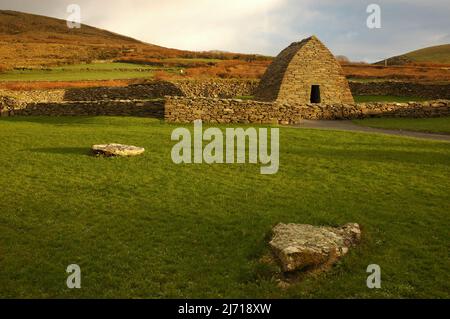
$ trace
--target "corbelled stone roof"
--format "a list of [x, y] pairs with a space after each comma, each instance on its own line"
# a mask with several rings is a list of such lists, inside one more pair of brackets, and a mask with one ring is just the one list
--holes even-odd
[[263, 101], [275, 101], [304, 104], [310, 102], [311, 89], [312, 85], [320, 85], [322, 101], [325, 103], [354, 103], [349, 86], [339, 62], [335, 59], [333, 55], [317, 37], [313, 36], [299, 42], [295, 42], [281, 52], [269, 67], [263, 77], [257, 90], [256, 99]]

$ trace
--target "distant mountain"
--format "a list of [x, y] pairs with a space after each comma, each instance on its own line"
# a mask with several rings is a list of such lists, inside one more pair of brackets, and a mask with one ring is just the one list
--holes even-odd
[[70, 63], [88, 62], [94, 60], [103, 60], [121, 58], [128, 55], [137, 54], [144, 58], [178, 57], [184, 55], [186, 51], [165, 48], [160, 46], [144, 43], [134, 39], [104, 30], [85, 25], [78, 29], [72, 29], [68, 28], [65, 20], [58, 19], [20, 12], [0, 10], [0, 63], [9, 67], [24, 67], [41, 66]]
[[[422, 49], [410, 52], [403, 55], [393, 57], [388, 59], [388, 65], [402, 65], [414, 63], [435, 64], [450, 64], [450, 44], [445, 44], [443, 45], [435, 46]], [[378, 64], [383, 64], [386, 62], [384, 60], [377, 63]]]

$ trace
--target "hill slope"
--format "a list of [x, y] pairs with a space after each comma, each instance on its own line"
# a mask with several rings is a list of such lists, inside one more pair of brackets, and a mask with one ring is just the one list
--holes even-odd
[[154, 45], [143, 43], [137, 40], [104, 30], [85, 25], [78, 29], [68, 29], [65, 20], [18, 12], [0, 10], [0, 64], [9, 67], [22, 67], [45, 66], [72, 63], [86, 62], [94, 60], [105, 60], [125, 57], [130, 54], [137, 54], [147, 58], [170, 57], [178, 57], [184, 55], [185, 51], [170, 49]]
[[[388, 59], [388, 65], [401, 65], [414, 63], [425, 64], [450, 64], [450, 44], [446, 44], [444, 45], [434, 46], [410, 52], [403, 55], [398, 56], [394, 57]], [[380, 61], [378, 64], [384, 63], [384, 61]]]

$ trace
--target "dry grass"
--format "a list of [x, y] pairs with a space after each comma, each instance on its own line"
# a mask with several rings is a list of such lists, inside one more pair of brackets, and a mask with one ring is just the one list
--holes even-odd
[[[83, 25], [81, 29], [68, 29], [65, 21], [36, 15], [0, 10], [0, 72], [15, 68], [44, 68], [68, 64], [89, 63], [93, 61], [115, 61], [158, 66], [162, 68], [183, 68], [183, 73], [170, 73], [162, 71], [156, 73], [156, 78], [165, 80], [176, 78], [261, 78], [271, 61], [269, 57], [221, 52], [192, 52], [166, 48], [145, 43], [103, 30]], [[389, 66], [348, 63], [342, 58], [344, 72], [348, 78], [435, 82], [450, 82], [450, 65], [418, 61], [404, 66]], [[115, 80], [109, 81], [43, 82], [27, 83], [20, 82], [0, 83], [0, 88], [17, 89], [35, 89], [97, 86], [98, 85], [110, 86], [127, 85], [131, 80]]]
[[354, 64], [344, 64], [343, 66], [344, 72], [348, 78], [365, 79], [378, 79], [401, 80], [415, 81], [446, 82], [450, 81], [450, 65], [445, 65], [429, 64], [425, 67], [423, 64], [419, 65], [393, 66], [388, 66], [388, 67], [376, 65]]
[[[246, 61], [263, 60], [268, 58], [262, 56], [219, 52], [193, 52], [167, 48], [155, 45], [144, 43], [134, 39], [96, 28], [84, 25], [79, 29], [67, 29], [66, 21], [47, 17], [11, 11], [0, 11], [0, 64], [9, 69], [16, 68], [45, 67], [69, 64], [88, 63], [98, 60], [107, 61], [118, 60], [126, 62], [134, 61], [138, 63], [174, 66], [181, 61], [167, 61], [167, 58], [239, 60]], [[194, 66], [205, 66], [204, 61], [197, 61]]]
[[206, 67], [190, 68], [186, 70], [186, 76], [194, 78], [212, 78], [216, 77], [221, 78], [261, 78], [271, 61], [268, 60], [264, 61], [251, 61], [251, 62], [236, 60], [232, 60], [228, 61], [220, 61], [215, 65]]

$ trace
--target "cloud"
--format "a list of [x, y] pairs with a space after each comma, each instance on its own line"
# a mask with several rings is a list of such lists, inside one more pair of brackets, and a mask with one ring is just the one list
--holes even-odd
[[[81, 6], [84, 23], [134, 37], [146, 42], [182, 49], [195, 50], [223, 50], [237, 52], [269, 54], [274, 55], [289, 44], [312, 34], [318, 35], [332, 50], [335, 54], [345, 55], [355, 60], [374, 61], [422, 47], [450, 42], [450, 23], [448, 17], [450, 6], [449, 0], [381, 0], [373, 1], [357, 0], [205, 0], [115, 0], [105, 1], [83, 0], [43, 0], [39, 1], [27, 0], [0, 0], [0, 8], [29, 12], [63, 18], [67, 16], [65, 9], [68, 4], [77, 3]], [[382, 29], [372, 31], [366, 27], [366, 7], [375, 1], [382, 7]]]

